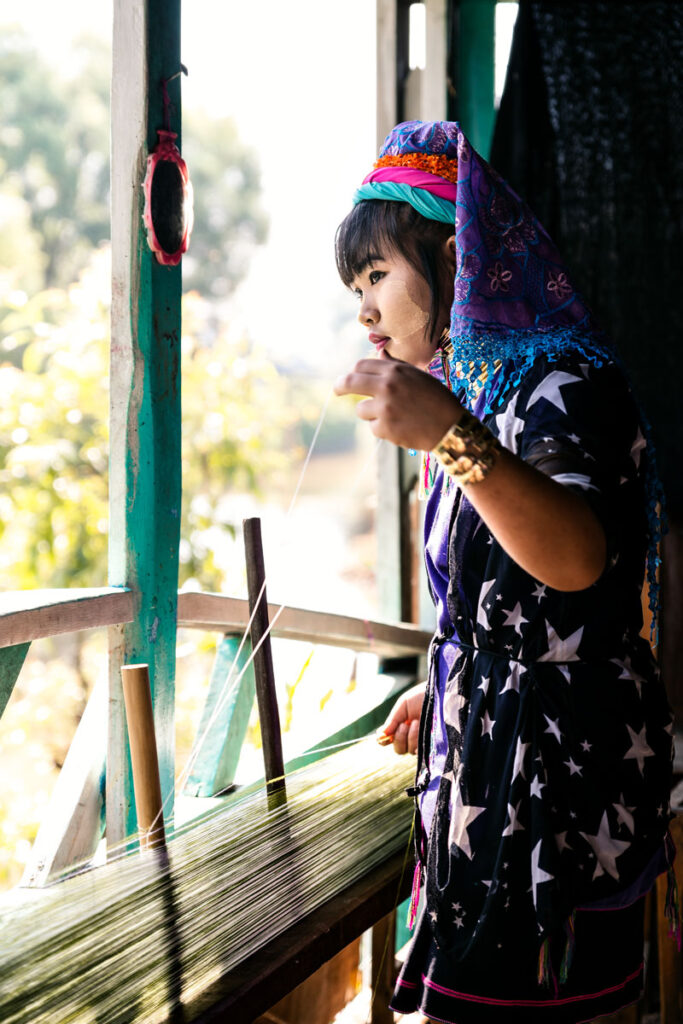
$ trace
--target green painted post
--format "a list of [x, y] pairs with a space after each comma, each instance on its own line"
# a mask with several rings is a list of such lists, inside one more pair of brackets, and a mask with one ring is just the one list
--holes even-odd
[[31, 643], [24, 643], [0, 649], [0, 719], [10, 698], [29, 649]]
[[[148, 248], [142, 220], [142, 188], [147, 154], [157, 142], [157, 129], [164, 127], [162, 79], [170, 79], [180, 68], [180, 0], [133, 0], [115, 4], [112, 94], [112, 228], [113, 276], [111, 390], [111, 500], [110, 585], [130, 587], [136, 598], [135, 622], [113, 631], [110, 664], [110, 722], [107, 771], [107, 844], [114, 845], [137, 831], [120, 676], [121, 664], [144, 663], [149, 664], [165, 821], [172, 819], [175, 758], [174, 723], [178, 554], [181, 502], [181, 421], [180, 388], [181, 269], [161, 266]], [[180, 135], [180, 78], [167, 84], [171, 102], [171, 128]]]
[[460, 0], [459, 7], [458, 85], [458, 119], [475, 149], [485, 158], [489, 156], [495, 120], [494, 96], [495, 92], [494, 64], [495, 22], [496, 0]]
[[[251, 644], [246, 640], [239, 655], [240, 637], [224, 636], [219, 646], [213, 668], [206, 700], [191, 757], [194, 762], [184, 790], [185, 796], [210, 797], [227, 790], [233, 783], [255, 696], [255, 684], [253, 662], [247, 668], [239, 682], [234, 684], [251, 654]], [[233, 667], [232, 679], [226, 694], [226, 683]]]

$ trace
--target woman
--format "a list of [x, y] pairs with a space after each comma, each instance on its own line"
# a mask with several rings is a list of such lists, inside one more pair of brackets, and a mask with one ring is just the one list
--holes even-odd
[[658, 494], [652, 458], [629, 386], [606, 339], [599, 333], [546, 232], [505, 182], [474, 152], [456, 123], [407, 122], [392, 130], [337, 234], [337, 261], [342, 280], [359, 295], [360, 317], [380, 358], [363, 359], [336, 386], [337, 393], [367, 395], [356, 410], [377, 436], [424, 453], [426, 565], [437, 614], [428, 682], [398, 703], [384, 729], [398, 752], [417, 751], [417, 882], [424, 882], [424, 904], [392, 1004], [400, 1013], [420, 1009], [432, 1019], [458, 1024], [513, 1021], [579, 1022], [616, 1010], [638, 998], [643, 984], [643, 897], [670, 859], [668, 833], [673, 721], [649, 645], [643, 638], [640, 598], [647, 551], [654, 606]]

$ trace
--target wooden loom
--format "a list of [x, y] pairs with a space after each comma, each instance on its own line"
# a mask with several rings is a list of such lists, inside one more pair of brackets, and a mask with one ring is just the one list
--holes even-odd
[[[89, 986], [97, 985], [107, 1006], [107, 978], [116, 970], [117, 987], [124, 984], [120, 964], [121, 951], [102, 937], [103, 956], [85, 987], [90, 996], [49, 1004], [46, 1017], [39, 1008], [51, 986], [59, 986], [62, 970], [51, 949], [68, 958], [76, 955], [60, 930], [45, 929], [46, 913], [67, 920], [78, 939], [103, 919], [116, 921], [129, 949], [143, 950], [157, 927], [167, 929], [166, 953], [154, 964], [148, 963], [149, 978], [139, 1015], [130, 1010], [126, 1020], [251, 1021], [389, 912], [407, 895], [410, 874], [406, 850], [411, 809], [402, 791], [410, 780], [413, 765], [398, 762], [385, 752], [375, 751], [384, 762], [374, 781], [380, 785], [365, 792], [366, 809], [383, 796], [385, 815], [372, 823], [364, 855], [335, 892], [324, 899], [304, 884], [295, 896], [306, 912], [290, 914], [265, 945], [253, 936], [246, 957], [220, 944], [221, 963], [201, 954], [206, 962], [202, 972], [190, 968], [182, 935], [195, 911], [185, 878], [179, 880], [177, 866], [185, 865], [186, 848], [197, 842], [190, 829], [181, 830], [168, 849], [142, 865], [131, 857], [44, 890], [42, 899], [32, 892], [24, 903], [15, 896], [2, 907], [5, 937], [11, 942], [4, 955], [13, 982], [0, 988], [3, 1021], [16, 1023], [66, 1020], [87, 1021], [93, 998]], [[299, 814], [295, 781], [292, 808], [285, 806], [279, 724], [272, 686], [272, 667], [266, 654], [256, 674], [268, 786], [267, 808], [238, 802], [234, 812], [258, 822], [275, 810], [287, 817], [286, 835], [296, 831]], [[65, 603], [69, 613], [58, 619], [51, 608], [9, 612], [3, 617], [3, 640], [25, 641], [30, 637], [103, 621], [93, 613], [92, 601], [104, 611], [102, 594], [89, 599], [79, 594], [80, 600]], [[328, 641], [348, 644], [350, 627], [356, 634], [355, 646], [398, 651], [423, 650], [427, 635], [413, 627], [363, 623], [327, 615]], [[267, 634], [268, 616], [258, 522], [244, 524], [248, 547], [250, 603], [254, 647]], [[130, 890], [131, 884], [146, 904], [145, 920], [138, 926], [125, 926], [126, 905], [115, 894]], [[9, 949], [22, 947], [21, 934], [36, 937], [29, 949], [41, 967], [36, 993], [29, 999], [31, 970], [26, 967], [26, 950], [12, 961]], [[278, 635], [302, 635], [304, 618], [315, 614], [288, 611]], [[376, 944], [375, 981], [379, 984], [378, 968], [380, 959], [392, 968], [391, 937], [386, 930]], [[138, 818], [145, 827], [155, 826], [155, 836], [163, 835], [163, 826], [151, 809], [139, 809]], [[222, 858], [235, 858], [236, 846], [224, 826], [218, 846]], [[147, 685], [146, 674], [132, 668], [125, 670], [128, 681]], [[199, 821], [194, 831], [207, 837], [218, 824]], [[363, 828], [363, 799], [354, 793], [359, 812], [355, 828]], [[323, 856], [338, 859], [342, 849], [327, 845]], [[373, 1020], [387, 1019], [385, 1005], [379, 1002]], [[217, 945], [212, 921], [204, 946]], [[225, 602], [214, 594], [208, 603], [216, 612]], [[158, 807], [161, 800], [158, 777], [151, 780]], [[340, 809], [348, 807], [349, 791], [336, 800]], [[320, 788], [320, 768], [313, 766], [312, 782]], [[141, 700], [151, 719], [151, 700]], [[108, 607], [120, 609], [122, 594]], [[19, 1002], [14, 994], [14, 984], [20, 984]], [[211, 881], [218, 889], [221, 870]], [[324, 861], [318, 861], [317, 872], [324, 871]], [[247, 608], [239, 606], [245, 622]], [[292, 853], [283, 847], [285, 859]]]

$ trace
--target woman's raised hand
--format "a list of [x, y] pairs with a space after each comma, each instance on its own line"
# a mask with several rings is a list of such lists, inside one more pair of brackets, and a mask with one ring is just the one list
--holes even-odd
[[427, 684], [423, 682], [404, 693], [394, 706], [384, 725], [377, 733], [377, 741], [384, 745], [392, 741], [396, 754], [416, 753], [418, 744], [419, 728], [420, 717]]
[[369, 396], [357, 404], [356, 412], [359, 417], [370, 422], [370, 428], [375, 435], [400, 446], [428, 451], [436, 445], [451, 426], [459, 420], [463, 408], [447, 388], [427, 373], [411, 365], [392, 358], [383, 350], [379, 357], [360, 360], [350, 373], [338, 378], [334, 388], [336, 395], [352, 394]]

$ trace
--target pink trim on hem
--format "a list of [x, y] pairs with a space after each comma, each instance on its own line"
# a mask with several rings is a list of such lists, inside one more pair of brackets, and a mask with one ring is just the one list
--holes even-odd
[[504, 1000], [464, 993], [449, 989], [430, 981], [423, 975], [422, 980], [423, 984], [440, 994], [450, 996], [462, 1000], [492, 1005], [507, 1006], [549, 1007], [594, 999], [618, 991], [636, 978], [643, 970], [644, 964], [642, 961], [639, 968], [620, 983], [595, 993], [590, 993], [562, 998], [545, 1000]]

